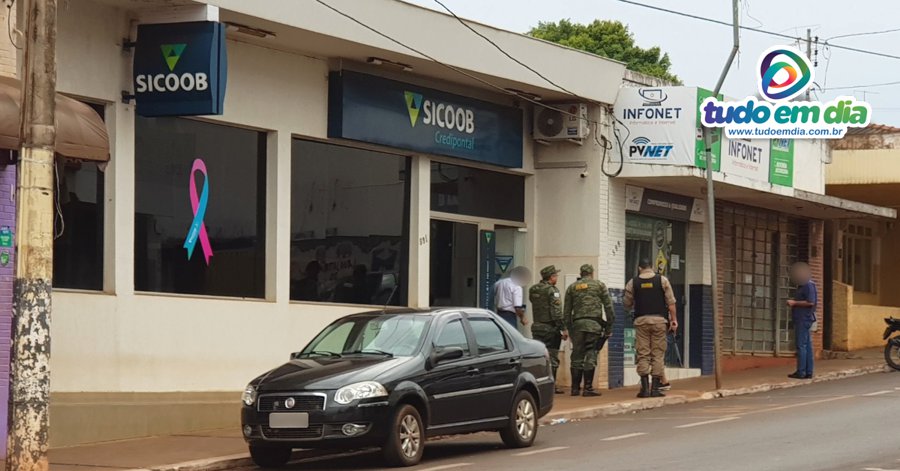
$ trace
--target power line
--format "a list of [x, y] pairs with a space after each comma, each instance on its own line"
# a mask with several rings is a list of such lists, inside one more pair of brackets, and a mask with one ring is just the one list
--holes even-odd
[[894, 28], [896, 29], [880, 30], [882, 31], [863, 32], [855, 33], [840, 35], [825, 39], [825, 42], [827, 42], [835, 39], [852, 37], [872, 35], [885, 34], [887, 33], [900, 32], [900, 28]]
[[823, 88], [822, 91], [843, 90], [853, 89], [870, 88], [887, 86], [900, 85], [900, 81], [895, 81], [891, 82], [888, 82], [872, 84], [856, 85], [851, 86], [831, 87]]
[[[732, 26], [732, 24], [727, 22], [660, 7], [654, 5], [650, 5], [630, 0], [618, 0], [620, 2], [681, 16], [712, 23], [728, 26]], [[841, 45], [829, 43], [829, 46], [834, 48], [892, 59], [900, 60], [900, 56]], [[797, 37], [753, 27], [743, 26], [738, 26], [742, 29], [770, 35], [794, 41], [801, 39]]]
[[432, 0], [445, 10], [466, 28], [487, 42], [509, 59], [515, 62], [533, 73], [548, 83], [562, 91], [576, 97], [580, 98], [577, 93], [571, 91], [555, 82], [541, 73], [510, 54], [488, 37], [475, 29], [467, 22], [460, 17], [444, 3], [440, 0]]

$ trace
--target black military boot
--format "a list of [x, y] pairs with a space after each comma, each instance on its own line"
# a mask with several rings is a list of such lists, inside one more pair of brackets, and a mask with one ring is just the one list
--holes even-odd
[[639, 398], [646, 398], [651, 397], [651, 392], [650, 379], [648, 375], [642, 375], [641, 378], [641, 387], [640, 391], [637, 396]]
[[583, 370], [579, 369], [572, 368], [570, 369], [571, 375], [571, 396], [579, 396], [581, 393], [581, 385], [583, 374]]
[[595, 370], [591, 369], [592, 370], [584, 370], [584, 390], [582, 394], [583, 397], [596, 397], [602, 394], [594, 390], [593, 386], [593, 382]]
[[660, 389], [662, 383], [660, 376], [653, 376], [650, 394], [651, 397], [665, 397], [665, 395]]
[[555, 386], [554, 393], [557, 394], [564, 394], [564, 393], [563, 389], [559, 387], [558, 381], [558, 377], [557, 372], [558, 372], [558, 368], [553, 368], [552, 370], [554, 382], [555, 382]]

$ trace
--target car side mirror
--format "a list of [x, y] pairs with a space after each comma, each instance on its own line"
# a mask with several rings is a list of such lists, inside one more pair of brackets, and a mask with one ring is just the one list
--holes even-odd
[[294, 352], [290, 354], [290, 360], [294, 360], [299, 359], [302, 352]]
[[434, 353], [432, 357], [432, 364], [435, 365], [448, 361], [459, 359], [463, 357], [465, 353], [463, 349], [459, 347], [447, 347], [439, 350]]

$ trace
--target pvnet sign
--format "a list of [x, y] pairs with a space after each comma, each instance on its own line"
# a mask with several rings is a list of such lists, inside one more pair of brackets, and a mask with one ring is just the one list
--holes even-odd
[[521, 110], [432, 89], [351, 71], [333, 72], [330, 78], [329, 97], [329, 137], [349, 139], [416, 151], [455, 157], [511, 168], [522, 167], [523, 123]]
[[134, 63], [134, 88], [138, 114], [142, 116], [171, 116], [216, 115], [222, 114], [226, 85], [227, 67], [224, 25], [214, 22], [189, 22], [166, 24], [139, 24]]

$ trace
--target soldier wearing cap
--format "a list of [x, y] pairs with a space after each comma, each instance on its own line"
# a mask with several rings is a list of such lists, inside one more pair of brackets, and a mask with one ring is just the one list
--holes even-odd
[[[571, 358], [572, 396], [582, 395], [587, 397], [601, 395], [593, 389], [593, 381], [599, 352], [610, 335], [614, 319], [614, 313], [612, 299], [605, 284], [594, 278], [594, 269], [592, 265], [586, 264], [580, 267], [581, 278], [568, 287], [565, 298], [565, 321], [571, 335], [573, 347]], [[584, 384], [584, 393], [581, 389], [582, 379]]]
[[[559, 348], [562, 340], [568, 338], [568, 333], [565, 326], [562, 313], [562, 300], [558, 288], [556, 287], [559, 271], [553, 264], [540, 270], [542, 280], [529, 288], [529, 299], [531, 303], [533, 315], [532, 332], [533, 338], [544, 343], [549, 353], [554, 379], [556, 379], [559, 365]], [[555, 391], [558, 395], [564, 393], [557, 384]]]

